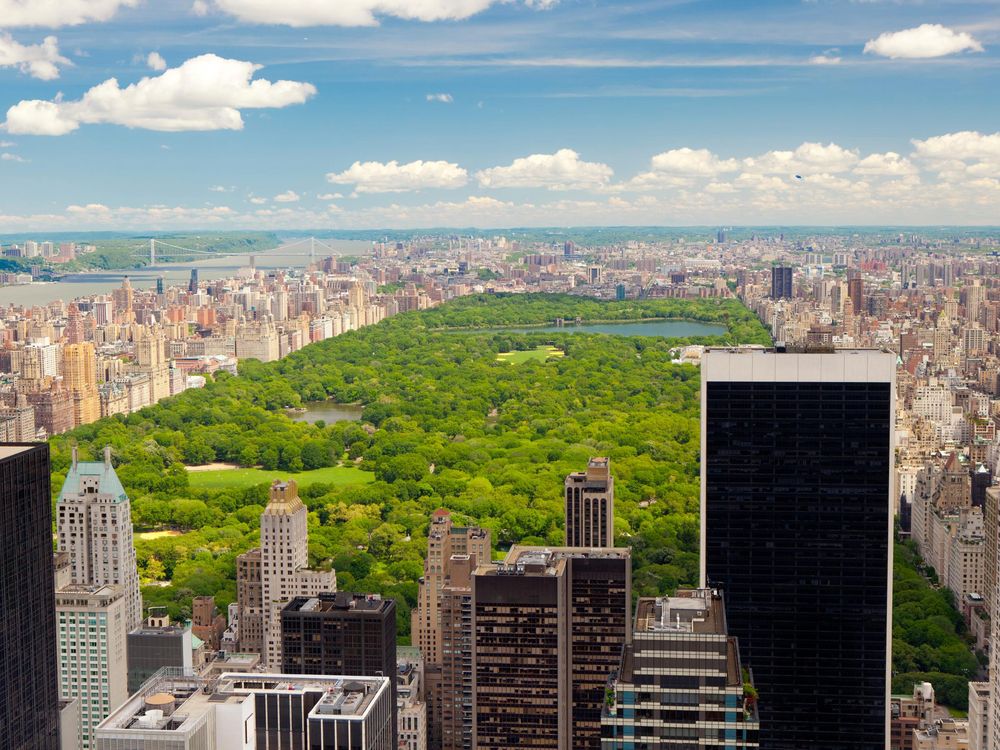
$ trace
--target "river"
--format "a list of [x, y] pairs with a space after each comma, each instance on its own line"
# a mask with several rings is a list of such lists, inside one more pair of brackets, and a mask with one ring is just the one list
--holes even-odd
[[[275, 248], [271, 250], [210, 258], [199, 261], [176, 263], [164, 263], [137, 269], [68, 274], [57, 282], [0, 287], [0, 305], [43, 305], [56, 300], [70, 301], [77, 298], [98, 294], [105, 294], [121, 286], [123, 280], [127, 275], [136, 289], [154, 288], [157, 278], [163, 276], [166, 286], [187, 286], [191, 269], [198, 268], [201, 281], [233, 277], [238, 269], [248, 267], [250, 254], [254, 256], [256, 268], [264, 270], [283, 268], [304, 268], [309, 264], [310, 256], [292, 257], [282, 253], [283, 248]], [[337, 254], [351, 255], [368, 254], [371, 248], [371, 242], [357, 240], [323, 240], [324, 244], [334, 248]], [[332, 254], [326, 248], [317, 247], [317, 259]], [[295, 252], [303, 252], [300, 244]]]

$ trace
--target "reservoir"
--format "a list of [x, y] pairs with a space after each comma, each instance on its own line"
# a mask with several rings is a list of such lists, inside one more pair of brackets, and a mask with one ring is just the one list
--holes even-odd
[[684, 320], [652, 320], [615, 323], [599, 323], [574, 325], [569, 323], [561, 327], [553, 326], [533, 326], [494, 328], [456, 331], [466, 333], [474, 332], [486, 333], [591, 333], [626, 336], [653, 336], [675, 338], [721, 336], [727, 334], [727, 328], [722, 325]]
[[[281, 248], [238, 255], [221, 256], [204, 260], [175, 263], [163, 263], [138, 269], [115, 270], [68, 274], [57, 282], [0, 287], [0, 305], [43, 305], [56, 300], [70, 301], [90, 295], [107, 294], [120, 287], [126, 275], [135, 289], [147, 289], [155, 286], [157, 278], [163, 277], [167, 286], [187, 286], [192, 269], [198, 269], [200, 281], [234, 277], [239, 269], [248, 267], [250, 254], [254, 256], [256, 268], [264, 271], [276, 269], [304, 268], [311, 262], [307, 252], [299, 257], [292, 257]], [[336, 254], [349, 255], [370, 255], [371, 243], [366, 241], [344, 240], [324, 240], [323, 243], [336, 249]], [[320, 259], [331, 254], [328, 249], [317, 247], [316, 258]]]

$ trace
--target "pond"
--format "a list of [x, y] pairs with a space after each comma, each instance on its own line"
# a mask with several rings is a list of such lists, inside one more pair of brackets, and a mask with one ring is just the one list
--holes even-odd
[[670, 338], [719, 336], [727, 334], [727, 328], [723, 325], [684, 320], [652, 320], [615, 323], [585, 323], [577, 325], [568, 322], [564, 327], [550, 326], [505, 327], [484, 329], [477, 329], [477, 332], [492, 333], [504, 332], [517, 333], [592, 333], [616, 335], [632, 337], [637, 336], [658, 336]]
[[327, 425], [340, 421], [360, 421], [362, 413], [363, 406], [359, 404], [343, 404], [330, 401], [321, 401], [317, 402], [306, 402], [302, 411], [290, 410], [286, 412], [291, 419], [295, 421], [314, 423], [322, 419]]

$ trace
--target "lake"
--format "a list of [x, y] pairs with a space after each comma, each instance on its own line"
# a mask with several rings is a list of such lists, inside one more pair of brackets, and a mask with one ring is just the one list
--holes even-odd
[[305, 411], [289, 410], [285, 413], [294, 421], [314, 423], [322, 419], [327, 425], [340, 421], [360, 421], [362, 413], [363, 406], [359, 404], [343, 404], [327, 401], [304, 403]]
[[574, 325], [568, 324], [563, 327], [551, 326], [506, 327], [500, 328], [478, 329], [474, 332], [491, 333], [596, 333], [631, 337], [638, 336], [656, 336], [672, 338], [715, 336], [725, 335], [728, 329], [722, 325], [683, 320], [655, 320], [615, 323], [599, 323]]

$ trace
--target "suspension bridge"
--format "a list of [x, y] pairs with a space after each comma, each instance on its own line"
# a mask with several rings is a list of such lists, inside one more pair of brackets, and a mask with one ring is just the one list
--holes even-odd
[[[274, 249], [251, 252], [241, 250], [222, 252], [182, 247], [154, 238], [149, 239], [148, 248], [137, 249], [133, 255], [144, 258], [148, 256], [149, 266], [155, 266], [157, 262], [169, 263], [174, 262], [190, 261], [194, 255], [199, 260], [218, 257], [250, 256], [251, 260], [257, 255], [264, 255], [269, 258], [291, 258], [302, 259], [308, 257], [311, 262], [315, 262], [317, 249], [328, 251], [332, 254], [339, 253], [335, 248], [314, 237], [309, 237], [284, 244]], [[301, 248], [293, 252], [292, 248]]]

